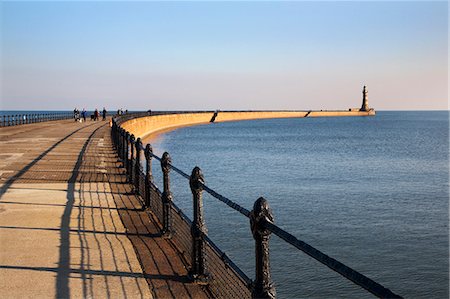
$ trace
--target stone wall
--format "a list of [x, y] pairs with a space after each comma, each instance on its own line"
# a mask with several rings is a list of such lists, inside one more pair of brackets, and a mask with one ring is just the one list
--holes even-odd
[[[121, 124], [123, 128], [138, 137], [143, 138], [155, 133], [174, 129], [182, 127], [209, 123], [215, 112], [193, 112], [191, 113], [184, 113], [161, 115], [148, 116], [129, 120]], [[286, 118], [319, 117], [364, 116], [375, 115], [375, 110], [365, 111], [350, 111], [341, 110], [337, 111], [255, 111], [233, 112], [223, 112], [219, 111], [214, 122], [220, 122], [246, 120], [261, 119]]]
[[121, 124], [121, 127], [133, 134], [134, 134], [137, 139], [138, 137], [142, 138], [148, 135], [167, 130], [175, 129], [175, 128], [208, 123], [211, 119], [214, 113], [212, 112], [203, 112], [201, 113], [193, 113], [173, 114], [149, 116], [128, 120]]

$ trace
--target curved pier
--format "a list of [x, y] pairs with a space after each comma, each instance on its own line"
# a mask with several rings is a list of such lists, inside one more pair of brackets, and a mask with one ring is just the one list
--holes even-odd
[[200, 111], [196, 112], [190, 111], [158, 112], [139, 113], [135, 115], [140, 117], [134, 117], [125, 116], [121, 123], [121, 127], [135, 135], [135, 137], [145, 138], [153, 134], [170, 130], [182, 127], [204, 124], [232, 121], [283, 118], [325, 117], [358, 117], [371, 116], [375, 115], [374, 109], [367, 111], [360, 111], [359, 109], [355, 111], [334, 110], [324, 111], [231, 111]]
[[[395, 293], [295, 237], [275, 224], [268, 201], [263, 198], [257, 199], [251, 211], [239, 205], [205, 185], [201, 170], [196, 166], [189, 175], [173, 165], [167, 152], [161, 158], [153, 154], [151, 145], [143, 145], [140, 136], [182, 126], [223, 121], [287, 117], [309, 117], [313, 112], [274, 111], [204, 112], [143, 113], [115, 118], [110, 122], [86, 122], [60, 121], [1, 128], [0, 135], [2, 159], [0, 178], [0, 224], [2, 251], [0, 258], [0, 286], [5, 297], [108, 297], [185, 298], [275, 298], [276, 291], [270, 275], [269, 236], [273, 234], [366, 290], [379, 297], [400, 298]], [[209, 239], [204, 221], [202, 197], [204, 191], [250, 220], [250, 228], [255, 240], [255, 276], [253, 280], [244, 273]], [[170, 188], [171, 171], [188, 179], [193, 198], [194, 214], [191, 219], [177, 207]], [[152, 162], [160, 163], [163, 174], [163, 188], [159, 189], [152, 181]]]

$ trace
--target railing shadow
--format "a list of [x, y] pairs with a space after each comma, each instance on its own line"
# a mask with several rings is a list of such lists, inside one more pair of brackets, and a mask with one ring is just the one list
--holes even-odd
[[7, 180], [1, 187], [0, 185], [0, 200], [12, 184], [21, 177], [28, 171], [38, 162], [41, 160], [49, 153], [59, 145], [63, 142], [67, 140], [75, 134], [80, 131], [87, 128], [88, 127], [92, 126], [94, 124], [90, 124], [90, 125], [77, 129], [64, 137], [50, 147], [42, 153], [31, 162], [24, 167], [16, 173], [16, 174], [9, 178]]
[[164, 238], [160, 231], [160, 225], [148, 212], [138, 208], [142, 205], [139, 200], [133, 195], [125, 195], [128, 186], [119, 186], [124, 192], [114, 192], [114, 198], [120, 214], [123, 223], [129, 234], [129, 238], [136, 249], [137, 256], [141, 262], [145, 275], [154, 278], [147, 280], [153, 291], [154, 298], [195, 298], [212, 297], [205, 289], [200, 295], [198, 291], [199, 288], [191, 283], [191, 279], [187, 276], [187, 266], [183, 262], [177, 251], [173, 248], [173, 244]]

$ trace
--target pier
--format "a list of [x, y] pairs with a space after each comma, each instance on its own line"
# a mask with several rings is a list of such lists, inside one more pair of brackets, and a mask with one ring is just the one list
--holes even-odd
[[2, 128], [0, 138], [1, 168], [0, 205], [0, 289], [2, 298], [88, 298], [124, 298], [210, 298], [209, 292], [200, 285], [190, 283], [187, 278], [187, 270], [169, 240], [162, 238], [151, 215], [142, 210], [119, 162], [111, 141], [109, 122], [93, 122], [79, 123], [72, 120], [63, 120]]
[[[182, 126], [220, 121], [281, 117], [274, 112], [216, 112], [198, 112], [170, 113], [166, 112], [130, 114], [107, 121], [79, 123], [72, 120], [65, 120], [13, 126], [1, 129], [0, 220], [2, 251], [0, 258], [0, 287], [5, 297], [58, 297], [203, 298], [276, 298], [276, 282], [272, 281], [270, 273], [269, 242], [270, 235], [274, 235], [306, 254], [378, 297], [389, 298], [402, 298], [386, 288], [295, 237], [276, 225], [268, 200], [261, 198], [255, 200], [251, 211], [206, 186], [201, 170], [197, 166], [187, 173], [172, 164], [169, 152], [159, 157], [153, 154], [151, 145], [142, 144], [140, 136]], [[203, 191], [249, 219], [249, 227], [255, 239], [255, 273], [244, 273], [209, 239], [205, 228], [202, 200]], [[170, 189], [170, 177], [173, 173], [189, 179], [195, 215], [186, 215], [177, 206]], [[161, 190], [153, 184], [152, 171], [163, 171], [164, 182]], [[305, 117], [293, 113], [312, 114], [307, 112], [284, 112], [290, 117]]]

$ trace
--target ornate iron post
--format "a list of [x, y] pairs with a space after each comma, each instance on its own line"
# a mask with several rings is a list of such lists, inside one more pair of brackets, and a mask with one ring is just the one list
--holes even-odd
[[136, 154], [135, 173], [135, 182], [136, 194], [140, 194], [140, 188], [139, 190], [140, 185], [140, 181], [141, 165], [140, 161], [141, 155], [141, 149], [142, 145], [141, 138], [137, 138], [135, 145], [136, 150]]
[[150, 144], [147, 144], [144, 152], [146, 160], [146, 166], [145, 187], [145, 207], [149, 208], [150, 206], [150, 185], [153, 180], [151, 167], [152, 153], [153, 153], [152, 148]]
[[125, 132], [123, 128], [120, 128], [121, 145], [121, 156], [123, 163], [123, 167], [125, 167]]
[[134, 157], [135, 139], [135, 137], [133, 133], [130, 137], [130, 146], [131, 150], [129, 168], [129, 173], [128, 171], [129, 177], [129, 181], [133, 186], [134, 184], [133, 180], [134, 170], [134, 165], [133, 161]]
[[163, 174], [163, 192], [162, 196], [163, 208], [163, 235], [166, 239], [171, 237], [171, 211], [172, 195], [170, 191], [170, 181], [169, 176], [171, 160], [170, 156], [168, 152], [164, 152], [161, 161], [161, 166]]
[[121, 160], [121, 152], [122, 154], [121, 147], [121, 140], [120, 129], [117, 123], [115, 122], [116, 133], [117, 149], [118, 155]]
[[116, 131], [117, 150], [119, 158], [121, 159], [121, 152], [122, 154], [121, 147], [121, 141], [120, 128], [117, 123], [115, 123]]
[[114, 146], [116, 150], [120, 157], [119, 143], [118, 136], [118, 129], [116, 124], [113, 119], [112, 124], [112, 128], [113, 136]]
[[117, 125], [118, 147], [118, 152], [119, 160], [123, 160], [122, 153], [123, 153], [122, 144], [123, 139], [122, 135], [122, 131], [120, 127]]
[[125, 134], [125, 162], [124, 166], [126, 173], [127, 176], [128, 174], [128, 169], [129, 159], [128, 161], [129, 153], [129, 147], [130, 135], [128, 131], [126, 131]]
[[119, 133], [121, 141], [120, 140], [121, 148], [121, 154], [120, 154], [122, 162], [123, 162], [123, 167], [125, 164], [125, 134], [123, 129], [121, 128], [119, 128]]
[[208, 233], [204, 222], [202, 193], [203, 191], [204, 178], [200, 168], [196, 166], [192, 171], [189, 182], [192, 194], [193, 194], [193, 221], [191, 227], [191, 234], [193, 242], [192, 263], [192, 267], [190, 274], [196, 283], [207, 283], [207, 278], [205, 260], [205, 253], [204, 236]]
[[274, 299], [276, 296], [276, 292], [272, 281], [270, 272], [269, 249], [269, 240], [271, 232], [264, 228], [264, 221], [273, 222], [274, 220], [272, 212], [266, 199], [262, 197], [256, 200], [250, 215], [250, 223], [253, 236], [255, 240], [255, 251], [256, 267], [255, 276], [256, 276], [252, 292], [252, 298], [265, 298]]

